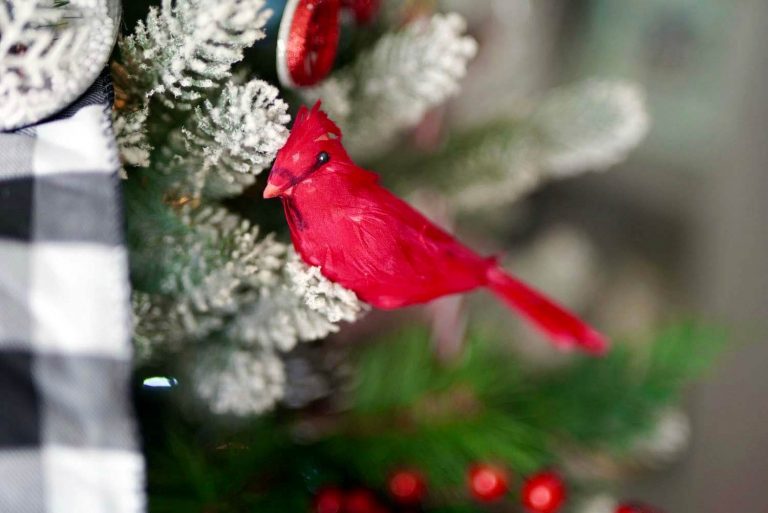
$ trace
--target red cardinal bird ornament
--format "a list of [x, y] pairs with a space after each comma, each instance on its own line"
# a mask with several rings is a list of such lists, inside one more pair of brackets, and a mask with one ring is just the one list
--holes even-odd
[[466, 292], [482, 287], [487, 288], [508, 306], [530, 321], [557, 344], [564, 347], [578, 347], [593, 353], [603, 353], [608, 342], [602, 335], [570, 313], [503, 270], [494, 259], [481, 257], [378, 183], [378, 176], [355, 165], [342, 146], [341, 131], [320, 108], [319, 102], [311, 110], [301, 107], [285, 146], [279, 151], [264, 192], [264, 198], [281, 197], [294, 246], [306, 263], [320, 268], [324, 276], [355, 292], [360, 299], [380, 309], [391, 309], [426, 302], [445, 295]]

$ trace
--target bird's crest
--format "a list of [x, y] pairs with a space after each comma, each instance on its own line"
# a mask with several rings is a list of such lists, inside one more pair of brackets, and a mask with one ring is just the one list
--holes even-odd
[[310, 109], [303, 107], [299, 110], [287, 141], [278, 152], [264, 192], [266, 198], [279, 196], [290, 192], [294, 186], [319, 172], [338, 171], [341, 165], [352, 163], [341, 143], [341, 129], [321, 110], [319, 101]]
[[296, 117], [291, 133], [298, 141], [307, 142], [313, 142], [336, 139], [341, 140], [342, 134], [339, 128], [328, 116], [325, 112], [321, 110], [321, 102], [319, 99], [314, 105], [311, 110], [304, 106], [301, 107]]

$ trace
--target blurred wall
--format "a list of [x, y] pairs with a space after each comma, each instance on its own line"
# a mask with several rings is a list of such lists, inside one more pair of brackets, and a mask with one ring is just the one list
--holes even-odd
[[691, 199], [690, 219], [692, 230], [689, 284], [698, 305], [714, 319], [725, 320], [734, 333], [732, 349], [713, 377], [698, 387], [693, 396], [691, 407], [695, 429], [693, 450], [689, 457], [668, 475], [659, 477], [647, 491], [668, 506], [668, 511], [699, 513], [768, 512], [768, 304], [768, 115], [768, 1], [734, 2], [735, 21], [728, 69], [728, 89], [722, 91], [735, 117], [723, 120], [723, 136], [729, 140], [728, 149], [712, 162], [698, 196]]

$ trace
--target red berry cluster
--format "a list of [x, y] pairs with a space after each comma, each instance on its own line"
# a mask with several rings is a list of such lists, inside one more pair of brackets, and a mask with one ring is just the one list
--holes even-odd
[[316, 495], [313, 504], [313, 509], [314, 513], [387, 513], [387, 509], [377, 498], [371, 491], [362, 488], [346, 491], [333, 487], [322, 488]]
[[[520, 499], [526, 513], [558, 513], [566, 500], [566, 486], [561, 476], [556, 472], [548, 470], [531, 475], [524, 480], [520, 492]], [[314, 513], [386, 513], [390, 509], [369, 490], [360, 488], [347, 491], [332, 487], [319, 490], [314, 501]], [[488, 503], [500, 500], [509, 493], [510, 474], [504, 467], [487, 463], [479, 463], [471, 466], [468, 471], [467, 480], [469, 492], [475, 500]], [[391, 474], [388, 483], [388, 491], [393, 505], [408, 507], [417, 506], [423, 502], [427, 493], [427, 484], [422, 474], [415, 470], [403, 469]], [[613, 513], [662, 513], [661, 511], [639, 503], [621, 503]]]
[[[313, 513], [387, 513], [390, 509], [372, 491], [362, 488], [347, 490], [335, 487], [324, 487], [316, 493], [313, 503]], [[420, 473], [410, 470], [401, 470], [392, 474], [388, 483], [389, 494], [394, 502], [403, 506], [412, 506], [417, 505], [423, 500], [426, 493], [426, 484]]]
[[[566, 493], [563, 479], [556, 473], [549, 470], [532, 475], [526, 479], [521, 490], [521, 500], [528, 513], [556, 513], [565, 501]], [[505, 496], [509, 489], [509, 476], [505, 469], [497, 466], [486, 464], [480, 464], [471, 466], [468, 476], [470, 491], [474, 498], [483, 502], [495, 501]]]

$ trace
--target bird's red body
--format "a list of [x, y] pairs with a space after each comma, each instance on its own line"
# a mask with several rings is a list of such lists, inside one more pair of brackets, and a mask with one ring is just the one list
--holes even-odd
[[389, 309], [426, 302], [444, 295], [470, 291], [479, 287], [487, 287], [508, 305], [530, 320], [557, 343], [567, 346], [579, 346], [591, 352], [602, 352], [607, 345], [604, 337], [571, 314], [501, 269], [494, 260], [479, 256], [378, 183], [378, 176], [356, 166], [342, 148], [340, 131], [316, 105], [311, 111], [301, 108], [288, 141], [278, 154], [264, 196], [282, 198], [294, 246], [307, 264], [319, 267], [327, 278], [355, 292], [360, 299], [378, 308]]

